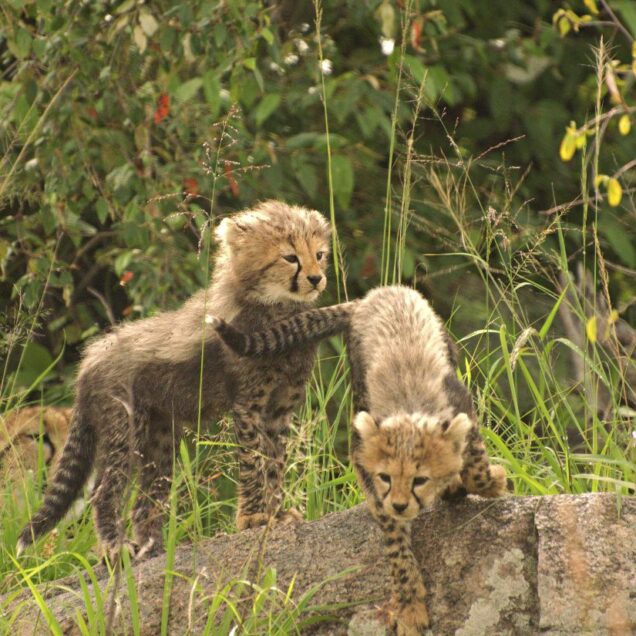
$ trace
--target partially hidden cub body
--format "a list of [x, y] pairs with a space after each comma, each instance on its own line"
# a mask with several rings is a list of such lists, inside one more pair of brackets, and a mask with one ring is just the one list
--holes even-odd
[[57, 466], [69, 429], [71, 417], [71, 409], [66, 407], [50, 406], [26, 406], [0, 416], [0, 484], [12, 482], [16, 485], [24, 479], [26, 471], [36, 471], [41, 461], [47, 468], [50, 479]]
[[469, 393], [456, 377], [454, 347], [440, 319], [421, 295], [405, 287], [394, 286], [374, 289], [361, 301], [308, 311], [274, 325], [268, 331], [249, 334], [241, 333], [222, 321], [216, 321], [216, 327], [226, 342], [242, 354], [257, 356], [269, 351], [278, 351], [345, 330], [353, 384], [355, 416], [352, 440], [352, 462], [371, 511], [384, 532], [386, 554], [391, 566], [393, 593], [389, 609], [391, 620], [399, 634], [415, 634], [428, 625], [424, 583], [411, 547], [410, 522], [420, 511], [444, 494], [465, 491], [489, 497], [501, 496], [506, 490], [505, 472], [501, 466], [490, 465], [475, 417]]
[[162, 513], [173, 468], [173, 451], [185, 425], [196, 428], [198, 422], [232, 413], [238, 446], [239, 474], [237, 524], [239, 529], [264, 524], [271, 518], [284, 519], [299, 513], [281, 511], [282, 484], [286, 443], [292, 411], [304, 396], [304, 385], [313, 365], [315, 346], [311, 342], [282, 354], [268, 355], [258, 359], [240, 358], [224, 344], [206, 321], [207, 312], [217, 314], [241, 331], [255, 331], [307, 308], [325, 288], [330, 231], [326, 219], [318, 212], [272, 200], [224, 219], [216, 231], [218, 247], [211, 286], [194, 295], [181, 308], [121, 326], [87, 347], [78, 372], [73, 424], [55, 477], [47, 491], [43, 505], [19, 537], [19, 551], [58, 522], [77, 495], [93, 469], [97, 475], [92, 501], [97, 532], [107, 554], [118, 551], [123, 535], [121, 514], [132, 477], [136, 476], [139, 490], [132, 517], [139, 556], [161, 549]]

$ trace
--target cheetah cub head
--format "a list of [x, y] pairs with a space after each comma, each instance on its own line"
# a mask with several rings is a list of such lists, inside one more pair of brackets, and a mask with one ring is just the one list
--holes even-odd
[[221, 262], [230, 270], [245, 296], [266, 304], [271, 304], [289, 301], [300, 303], [312, 303], [326, 287], [326, 276], [330, 239], [330, 227], [327, 221], [319, 212], [277, 201], [266, 201], [253, 208], [224, 219], [216, 230], [216, 237], [221, 249]]
[[462, 455], [466, 445], [466, 437], [473, 424], [465, 413], [460, 413], [450, 420], [446, 420], [419, 414], [398, 414], [377, 422], [367, 412], [359, 412], [353, 424], [359, 440], [353, 454], [354, 463], [365, 471], [369, 477], [364, 481], [386, 514], [397, 519], [406, 520], [414, 518], [422, 508], [430, 506], [451, 482], [457, 479], [463, 464]]

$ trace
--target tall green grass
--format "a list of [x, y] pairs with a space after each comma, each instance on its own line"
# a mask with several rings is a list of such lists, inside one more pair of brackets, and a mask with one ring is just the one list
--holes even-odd
[[[636, 447], [632, 435], [635, 413], [623, 405], [625, 370], [613, 353], [612, 339], [589, 338], [589, 306], [571, 275], [572, 245], [579, 243], [595, 289], [607, 289], [606, 273], [596, 231], [596, 213], [588, 214], [586, 163], [581, 164], [581, 186], [585, 204], [582, 228], [569, 225], [557, 215], [540, 227], [525, 227], [522, 243], [513, 249], [510, 238], [515, 185], [502, 176], [493, 182], [493, 192], [478, 192], [470, 176], [482, 167], [483, 159], [470, 160], [464, 157], [448, 132], [453, 157], [421, 157], [413, 150], [420, 113], [427, 108], [442, 126], [446, 121], [423, 97], [426, 77], [414, 84], [404, 63], [404, 48], [400, 62], [389, 148], [381, 275], [378, 284], [401, 281], [403, 252], [413, 234], [424, 229], [440, 237], [440, 251], [425, 257], [450, 262], [449, 270], [471, 276], [470, 299], [458, 296], [449, 326], [461, 346], [460, 376], [472, 390], [490, 454], [507, 468], [516, 495], [537, 495], [607, 491], [623, 495], [636, 490]], [[348, 508], [362, 500], [347, 458], [351, 395], [343, 344], [337, 337], [323, 347], [290, 440], [285, 503], [304, 510], [308, 520]], [[0, 518], [0, 592], [9, 595], [0, 607], [0, 632], [7, 633], [22, 607], [6, 612], [19, 590], [29, 590], [54, 633], [61, 633], [37, 585], [80, 571], [94, 583], [100, 559], [88, 510], [76, 521], [67, 520], [19, 561], [15, 557], [15, 543], [20, 530], [40, 504], [43, 467], [33, 475], [27, 475], [16, 498], [13, 485], [3, 485]], [[168, 563], [164, 597], [168, 601], [171, 584], [171, 565], [178, 543], [195, 543], [220, 531], [234, 532], [236, 470], [231, 422], [223, 420], [208, 430], [202, 421], [197, 423], [198, 434], [176, 448], [174, 476], [164, 534]], [[241, 633], [300, 634], [303, 628], [336, 608], [316, 608], [311, 604], [316, 588], [293, 601], [293, 582], [281, 586], [274, 570], [266, 570], [257, 581], [240, 572], [210, 599], [206, 634], [228, 633], [238, 625]], [[91, 600], [83, 578], [84, 612], [73, 617], [81, 634], [107, 634], [113, 586], [125, 587], [133, 604], [132, 634], [140, 633], [136, 603], [136, 584], [127, 558], [119, 571], [112, 571], [110, 588]], [[2, 378], [0, 413], [16, 406], [37, 386], [19, 389], [5, 366]], [[411, 130], [402, 133], [397, 126], [397, 108], [407, 102], [413, 111]], [[335, 237], [336, 287], [347, 293], [339, 262], [339, 243]], [[330, 215], [337, 238], [338, 217], [330, 180]], [[581, 336], [576, 340], [560, 326], [566, 317]], [[322, 78], [325, 125], [328, 133], [329, 103]], [[168, 633], [168, 602], [163, 603], [162, 634]], [[40, 316], [36, 314], [25, 333], [28, 341]], [[208, 263], [210, 226], [202, 250]], [[320, 5], [316, 4], [318, 32], [320, 38]], [[597, 406], [600, 394], [606, 406], [602, 413]], [[488, 204], [491, 197], [499, 203], [496, 211]], [[432, 285], [443, 284], [443, 277], [430, 279]], [[456, 326], [473, 323], [468, 333]], [[595, 149], [594, 165], [598, 165], [599, 142]]]

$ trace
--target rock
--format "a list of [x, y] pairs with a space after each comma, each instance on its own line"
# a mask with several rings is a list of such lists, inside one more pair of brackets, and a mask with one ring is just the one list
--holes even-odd
[[[636, 498], [623, 498], [620, 504], [611, 494], [592, 494], [580, 496], [512, 497], [496, 500], [472, 498], [453, 504], [444, 503], [414, 521], [413, 544], [429, 591], [428, 601], [432, 635], [481, 636], [544, 634], [552, 636], [599, 635], [621, 636], [636, 632]], [[179, 545], [174, 559], [168, 634], [202, 633], [208, 620], [219, 623], [224, 608], [209, 616], [212, 601], [226, 582], [242, 578], [261, 584], [267, 568], [274, 568], [281, 600], [293, 582], [293, 601], [324, 608], [318, 613], [332, 616], [327, 622], [300, 625], [299, 632], [325, 635], [378, 636], [386, 633], [381, 608], [389, 593], [390, 579], [381, 548], [381, 533], [364, 506], [333, 514], [311, 523], [245, 531], [235, 535], [220, 535], [193, 545]], [[136, 565], [133, 570], [137, 585], [138, 609], [142, 634], [160, 634], [165, 562], [165, 555]], [[80, 633], [73, 627], [78, 609], [85, 617], [84, 604], [77, 579], [66, 578], [63, 585], [42, 587], [41, 592], [66, 633]], [[33, 600], [24, 605], [14, 626], [15, 634], [50, 633]], [[121, 581], [113, 627], [115, 633], [130, 633], [131, 609], [125, 580]], [[245, 585], [240, 594], [246, 600], [236, 605], [246, 618], [252, 610], [254, 591]], [[106, 590], [107, 572], [98, 571], [99, 587]], [[31, 595], [26, 592], [9, 605], [14, 608]], [[312, 614], [306, 611], [299, 619], [307, 620]], [[314, 587], [313, 596], [301, 598]], [[256, 627], [250, 633], [267, 632]]]

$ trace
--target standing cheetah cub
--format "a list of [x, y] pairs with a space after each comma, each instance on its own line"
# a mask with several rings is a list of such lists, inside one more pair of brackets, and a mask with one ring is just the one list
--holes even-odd
[[420, 294], [408, 288], [395, 286], [374, 289], [361, 301], [304, 312], [275, 324], [268, 331], [244, 334], [219, 319], [215, 325], [224, 340], [239, 353], [255, 356], [292, 347], [341, 331], [346, 331], [356, 411], [352, 440], [352, 462], [370, 509], [384, 532], [386, 555], [391, 565], [393, 592], [389, 614], [398, 634], [415, 634], [428, 625], [424, 583], [411, 547], [410, 522], [421, 510], [446, 493], [468, 492], [496, 498], [506, 492], [506, 475], [502, 466], [490, 465], [475, 417], [469, 393], [456, 377], [454, 347], [439, 318]]
[[20, 535], [18, 552], [52, 528], [69, 508], [93, 469], [96, 473], [96, 486], [92, 500], [97, 531], [106, 554], [115, 556], [125, 532], [121, 517], [131, 478], [136, 476], [139, 490], [132, 517], [139, 557], [160, 550], [162, 542], [162, 511], [170, 489], [174, 450], [184, 427], [232, 413], [237, 441], [239, 465], [237, 526], [241, 529], [300, 516], [296, 511], [281, 511], [286, 445], [292, 411], [303, 398], [305, 383], [313, 367], [315, 345], [309, 343], [286, 353], [253, 359], [239, 357], [224, 344], [206, 320], [208, 312], [218, 315], [239, 329], [249, 331], [267, 328], [272, 322], [289, 317], [311, 305], [325, 288], [330, 229], [327, 221], [319, 212], [272, 200], [222, 220], [216, 232], [218, 246], [211, 286], [194, 295], [179, 309], [123, 325], [87, 346], [79, 369], [72, 426], [58, 468], [39, 511]]

